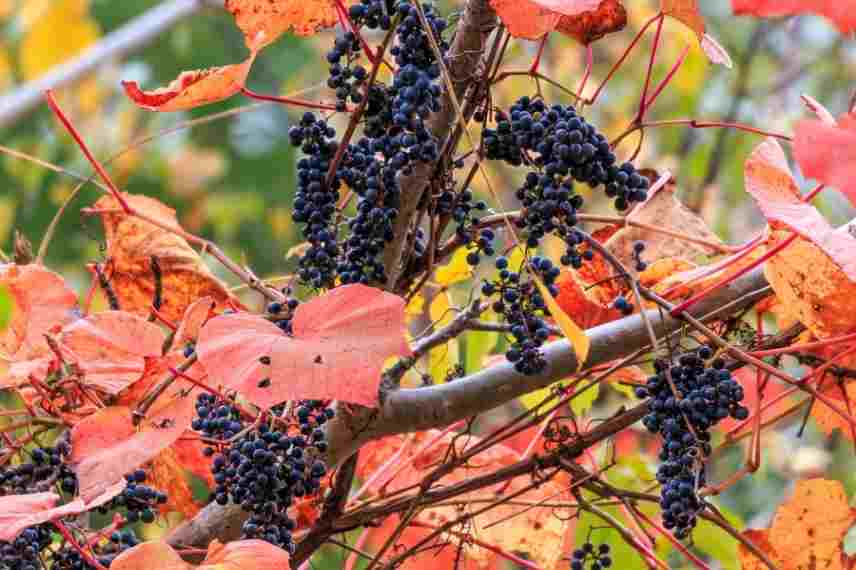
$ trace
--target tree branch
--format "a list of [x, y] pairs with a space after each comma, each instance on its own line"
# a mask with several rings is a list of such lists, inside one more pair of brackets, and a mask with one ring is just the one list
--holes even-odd
[[[46, 90], [59, 88], [74, 82], [106, 61], [124, 56], [149, 43], [178, 22], [194, 14], [204, 7], [214, 7], [214, 0], [170, 0], [154, 7], [106, 36], [76, 58], [53, 68], [46, 74], [23, 85], [14, 91], [0, 98], [0, 128], [10, 126], [44, 103], [44, 94]], [[222, 1], [216, 4], [222, 7]]]
[[[414, 389], [395, 389], [382, 394], [380, 409], [357, 408], [353, 413], [340, 413], [328, 425], [329, 453], [327, 459], [328, 465], [335, 466], [367, 443], [385, 436], [448, 426], [456, 421], [486, 412], [525, 394], [544, 387], [577, 373], [578, 364], [574, 350], [566, 339], [550, 343], [543, 348], [548, 366], [540, 376], [519, 375], [509, 363], [502, 363], [446, 384]], [[589, 357], [585, 364], [586, 369], [607, 363], [645, 347], [650, 343], [641, 315], [636, 315], [587, 330], [591, 344]], [[210, 504], [192, 520], [175, 530], [168, 539], [175, 546], [198, 546], [208, 544], [212, 539], [231, 540], [239, 536], [241, 522], [244, 516], [239, 507]], [[770, 293], [763, 271], [759, 268], [730, 283], [693, 307], [692, 314], [704, 321], [725, 318], [753, 304]], [[645, 412], [645, 405], [632, 409], [600, 425], [577, 443], [584, 446], [623, 429], [640, 419]], [[649, 310], [647, 316], [653, 328], [660, 337], [679, 330], [685, 323], [657, 310]], [[351, 524], [339, 521], [334, 525], [338, 529]]]
[[[482, 59], [488, 36], [496, 27], [496, 15], [487, 0], [469, 0], [459, 23], [448, 56], [448, 68], [456, 99], [460, 101], [474, 83], [473, 79]], [[418, 164], [411, 175], [401, 179], [401, 202], [398, 215], [394, 223], [394, 239], [385, 248], [383, 262], [387, 272], [387, 289], [394, 291], [407, 259], [403, 259], [408, 235], [424, 195], [429, 186], [436, 164]], [[429, 123], [433, 133], [440, 142], [444, 141], [449, 135], [457, 121], [454, 105], [450, 95], [445, 91], [441, 110], [430, 118]]]

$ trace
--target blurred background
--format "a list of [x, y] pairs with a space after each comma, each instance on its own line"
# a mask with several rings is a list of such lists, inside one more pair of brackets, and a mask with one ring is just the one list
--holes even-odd
[[[243, 38], [222, 6], [197, 0], [0, 0], [0, 250], [9, 254], [15, 229], [38, 245], [47, 227], [79, 183], [72, 174], [88, 177], [92, 169], [43, 103], [19, 104], [30, 85], [117, 33], [124, 35], [140, 16], [158, 31], [126, 53], [102, 58], [94, 70], [57, 90], [58, 99], [90, 146], [124, 191], [154, 196], [177, 210], [183, 227], [218, 243], [232, 258], [244, 262], [264, 277], [290, 272], [296, 264], [286, 253], [301, 240], [290, 215], [296, 155], [286, 136], [289, 125], [303, 110], [253, 102], [240, 96], [188, 112], [161, 114], [137, 109], [123, 94], [119, 81], [133, 79], [147, 89], [166, 85], [182, 71], [239, 62], [246, 56]], [[710, 65], [689, 31], [668, 18], [654, 71], [655, 82], [666, 74], [689, 42], [692, 46], [683, 67], [649, 113], [648, 121], [687, 118], [742, 122], [789, 135], [795, 121], [810, 116], [799, 97], [808, 93], [837, 115], [847, 110], [856, 75], [856, 42], [842, 35], [826, 20], [813, 16], [767, 21], [732, 16], [728, 2], [702, 2], [709, 32], [731, 53], [734, 69]], [[729, 243], [741, 243], [763, 226], [763, 219], [743, 189], [743, 161], [761, 137], [738, 131], [670, 126], [647, 130], [636, 166], [674, 173], [683, 200]], [[720, 501], [738, 521], [764, 523], [785, 493], [788, 479], [825, 470], [856, 492], [853, 443], [838, 434], [829, 440], [810, 425], [804, 437], [797, 439], [798, 422], [763, 441], [770, 449], [760, 473], [729, 491]], [[262, 52], [252, 69], [248, 86], [256, 92], [327, 99], [325, 55], [335, 31], [308, 38], [285, 36]], [[83, 263], [103, 258], [101, 223], [79, 213], [97, 199], [100, 191], [91, 184], [83, 187], [65, 211], [45, 262], [84, 289], [87, 278]], [[610, 139], [621, 134], [637, 111], [653, 35], [648, 33], [587, 114]], [[658, 11], [655, 0], [626, 0], [630, 20], [625, 30], [593, 43], [594, 68], [586, 92], [591, 94], [643, 24]], [[541, 72], [574, 89], [580, 83], [586, 50], [570, 38], [553, 33], [543, 55]], [[856, 216], [838, 192], [825, 192], [815, 203], [836, 225]], [[536, 88], [529, 78], [513, 77], [495, 87], [495, 104], [505, 105]], [[505, 62], [506, 69], [528, 69], [538, 43], [512, 40]], [[519, 175], [491, 164], [492, 181], [509, 203]], [[631, 155], [638, 143], [638, 134], [625, 138], [617, 152], [623, 159]], [[740, 449], [719, 464], [724, 473], [735, 470], [740, 463]], [[545, 96], [552, 101], [571, 102], [561, 91], [542, 83]], [[589, 212], [612, 211], [594, 195]], [[443, 1], [443, 11], [459, 11], [462, 2]]]

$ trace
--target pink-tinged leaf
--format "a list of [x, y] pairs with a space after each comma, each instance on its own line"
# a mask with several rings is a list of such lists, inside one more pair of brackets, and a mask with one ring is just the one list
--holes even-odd
[[20, 532], [29, 527], [62, 517], [77, 515], [102, 505], [108, 502], [124, 490], [126, 484], [124, 479], [104, 489], [104, 492], [88, 503], [81, 496], [64, 505], [58, 507], [54, 506], [60, 497], [56, 493], [48, 492], [0, 497], [0, 541], [8, 542], [14, 540]]
[[845, 194], [852, 203], [856, 206], [856, 116], [848, 114], [839, 118], [837, 125], [815, 120], [800, 121], [796, 126], [794, 147], [795, 157], [804, 175], [818, 180], [826, 185], [835, 187]]
[[169, 112], [189, 109], [223, 100], [239, 92], [244, 85], [255, 56], [255, 51], [242, 63], [191, 71], [182, 72], [179, 77], [166, 87], [144, 92], [135, 81], [123, 81], [122, 84], [128, 97], [140, 107], [151, 110]]
[[6, 330], [0, 333], [0, 350], [15, 361], [26, 360], [45, 353], [48, 349], [44, 336], [47, 332], [58, 331], [60, 327], [80, 317], [77, 305], [77, 295], [65, 282], [63, 278], [41, 266], [35, 264], [20, 266], [14, 264], [0, 265], [0, 285], [8, 289], [13, 301], [12, 317]]
[[[219, 316], [210, 321], [202, 328], [197, 346], [198, 357], [214, 382], [239, 391], [256, 405], [267, 408], [287, 400], [306, 399], [335, 399], [367, 406], [376, 406], [382, 365], [388, 357], [410, 355], [410, 350], [404, 337], [404, 300], [398, 297], [364, 285], [346, 285], [333, 290], [298, 307], [293, 320], [293, 338], [284, 335], [276, 326], [259, 316], [242, 313]], [[263, 356], [271, 356], [271, 366], [262, 365], [258, 359]]]
[[827, 125], [836, 126], [837, 122], [834, 117], [822, 104], [812, 97], [806, 94], [802, 94], [800, 97], [805, 106], [813, 113], [815, 114], [820, 121]]
[[534, 4], [562, 15], [572, 16], [597, 9], [601, 0], [531, 0]]
[[180, 347], [188, 343], [195, 343], [201, 328], [211, 315], [211, 311], [216, 307], [216, 303], [212, 297], [205, 297], [194, 302], [187, 308], [175, 334], [173, 346]]
[[218, 543], [210, 544], [208, 555], [200, 568], [216, 568], [226, 570], [290, 570], [290, 556], [286, 551], [267, 542], [260, 540], [250, 539], [231, 542], [223, 546]]
[[726, 49], [717, 42], [717, 40], [710, 35], [706, 33], [701, 37], [700, 45], [705, 54], [712, 63], [722, 65], [728, 69], [732, 69], [733, 65], [731, 58]]
[[193, 566], [183, 560], [175, 550], [164, 541], [145, 542], [121, 553], [114, 559], [110, 566], [112, 570], [192, 570]]
[[746, 162], [745, 169], [745, 188], [755, 199], [766, 219], [773, 225], [783, 225], [815, 244], [838, 266], [851, 281], [856, 282], [856, 239], [847, 232], [834, 230], [823, 216], [811, 205], [801, 201], [796, 183], [791, 175], [785, 155], [778, 142], [774, 138], [769, 138], [756, 148]]
[[174, 397], [152, 409], [137, 427], [133, 423], [133, 409], [123, 406], [114, 406], [103, 409], [75, 425], [71, 432], [72, 451], [69, 461], [74, 466], [79, 482], [80, 494], [85, 500], [99, 495], [129, 472], [146, 463], [172, 444], [188, 429], [194, 413], [194, 396], [190, 394], [184, 397]]
[[164, 334], [160, 327], [134, 314], [118, 311], [107, 311], [76, 321], [64, 329], [61, 338], [62, 345], [70, 351], [84, 375], [85, 384], [95, 386], [111, 394], [115, 394], [141, 378], [146, 368], [146, 360], [160, 357], [165, 338]]
[[732, 6], [735, 14], [740, 15], [745, 14], [760, 17], [775, 17], [788, 16], [806, 13], [813, 13], [827, 18], [834, 22], [842, 34], [856, 30], [856, 11], [848, 0], [732, 0]]

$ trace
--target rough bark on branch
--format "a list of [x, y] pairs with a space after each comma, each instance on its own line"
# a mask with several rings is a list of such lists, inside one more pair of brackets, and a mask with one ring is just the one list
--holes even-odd
[[[496, 26], [496, 15], [487, 0], [469, 0], [459, 22], [449, 52], [447, 65], [456, 98], [460, 101], [474, 83], [485, 49], [487, 38]], [[435, 164], [418, 164], [411, 175], [401, 179], [401, 202], [398, 215], [394, 224], [394, 239], [385, 248], [383, 260], [387, 275], [387, 289], [394, 291], [406, 261], [403, 257], [406, 252], [407, 237], [425, 192], [429, 186]], [[450, 95], [444, 91], [441, 110], [429, 119], [430, 129], [441, 143], [447, 138], [456, 122], [456, 113]]]
[[[385, 436], [444, 427], [458, 420], [489, 411], [518, 397], [568, 377], [577, 371], [578, 363], [573, 349], [565, 339], [547, 344], [544, 350], [547, 364], [545, 371], [537, 376], [521, 376], [507, 363], [502, 363], [446, 384], [416, 389], [396, 389], [382, 395], [381, 408], [350, 414], [340, 414], [329, 424], [328, 439], [330, 446], [328, 464], [335, 466], [368, 442]], [[610, 362], [643, 348], [650, 343], [640, 314], [592, 328], [587, 331], [591, 344], [590, 354], [585, 367], [590, 368]], [[732, 282], [693, 307], [690, 314], [704, 320], [723, 319], [755, 303], [770, 293], [763, 271], [759, 268]], [[176, 530], [168, 539], [173, 545], [194, 546], [205, 545], [213, 539], [228, 540], [238, 538], [243, 515], [239, 507], [212, 504], [203, 509], [193, 520]], [[648, 310], [647, 315], [659, 337], [678, 331], [684, 323], [657, 310]], [[638, 420], [639, 409], [631, 409], [615, 419], [615, 425], [625, 426], [624, 420]]]

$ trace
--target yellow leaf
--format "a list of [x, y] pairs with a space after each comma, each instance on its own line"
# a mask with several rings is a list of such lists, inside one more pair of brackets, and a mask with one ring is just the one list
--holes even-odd
[[474, 269], [467, 261], [467, 256], [472, 252], [478, 251], [474, 246], [468, 246], [457, 250], [447, 264], [440, 267], [436, 270], [435, 281], [442, 286], [448, 286], [468, 279], [472, 276]]
[[59, 0], [40, 13], [22, 40], [20, 46], [20, 69], [25, 80], [32, 80], [51, 68], [75, 56], [97, 40], [100, 35], [99, 25], [88, 14], [88, 2], [81, 0]]
[[[433, 348], [429, 353], [429, 371], [435, 382], [443, 382], [451, 371], [459, 361], [459, 347], [457, 339], [451, 339], [446, 343]], [[442, 291], [435, 296], [429, 307], [429, 314], [435, 330], [446, 326], [453, 320], [455, 315], [451, 308], [451, 298], [448, 292]]]
[[13, 81], [11, 60], [7, 48], [0, 42], [0, 90], [4, 90], [11, 85]]
[[423, 314], [425, 302], [424, 294], [418, 293], [412, 297], [405, 308], [405, 315], [409, 318], [418, 318]]
[[578, 363], [578, 370], [582, 368], [588, 357], [590, 346], [590, 341], [584, 330], [579, 327], [560, 307], [553, 296], [544, 285], [539, 278], [533, 275], [533, 279], [541, 294], [549, 311], [562, 331], [564, 336], [569, 340], [575, 351]]

